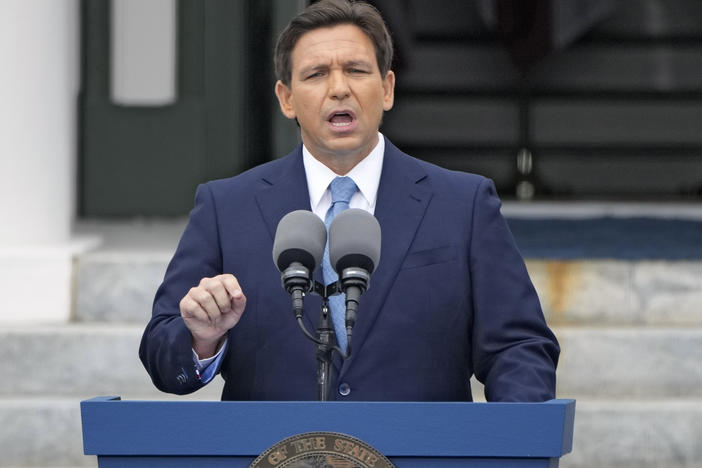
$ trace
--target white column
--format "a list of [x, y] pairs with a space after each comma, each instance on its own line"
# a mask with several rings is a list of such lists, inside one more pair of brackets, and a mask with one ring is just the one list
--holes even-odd
[[79, 85], [78, 61], [79, 53], [78, 0], [1, 0], [0, 5], [0, 140], [0, 299], [0, 322], [65, 321], [70, 317], [72, 260], [78, 245], [71, 237], [71, 228], [75, 210], [76, 125], [77, 96]]

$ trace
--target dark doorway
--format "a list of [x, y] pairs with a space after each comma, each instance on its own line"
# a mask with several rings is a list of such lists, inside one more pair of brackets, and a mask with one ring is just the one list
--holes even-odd
[[270, 152], [269, 121], [272, 80], [270, 74], [270, 6], [267, 0], [230, 1], [226, 0], [178, 0], [177, 5], [177, 44], [176, 63], [177, 99], [173, 104], [153, 107], [115, 105], [110, 98], [110, 0], [83, 0], [82, 5], [82, 91], [80, 101], [80, 179], [79, 213], [82, 217], [111, 216], [169, 216], [186, 214], [191, 208], [195, 186], [204, 181], [233, 175], [268, 159]]

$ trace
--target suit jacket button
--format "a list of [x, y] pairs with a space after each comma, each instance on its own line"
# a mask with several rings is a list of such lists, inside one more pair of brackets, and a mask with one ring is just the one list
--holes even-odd
[[338, 390], [339, 394], [343, 396], [348, 396], [351, 392], [351, 388], [349, 384], [344, 382], [339, 385]]

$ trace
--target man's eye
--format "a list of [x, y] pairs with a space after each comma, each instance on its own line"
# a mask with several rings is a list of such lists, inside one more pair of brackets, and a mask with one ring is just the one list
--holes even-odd
[[314, 72], [316, 73], [312, 73], [306, 77], [308, 78], [306, 79], [310, 79], [319, 77], [323, 76], [323, 73], [321, 72]]

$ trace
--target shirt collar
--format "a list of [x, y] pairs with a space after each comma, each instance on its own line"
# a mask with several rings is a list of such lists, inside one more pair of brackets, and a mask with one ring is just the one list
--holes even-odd
[[[361, 194], [365, 199], [372, 211], [375, 206], [384, 157], [385, 143], [384, 136], [378, 131], [378, 142], [372, 151], [345, 175], [354, 180]], [[302, 151], [303, 155], [303, 162], [307, 178], [310, 201], [313, 211], [320, 202], [325, 194], [331, 181], [338, 175], [310, 154], [307, 148], [303, 145]]]

